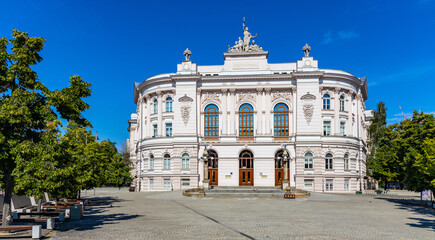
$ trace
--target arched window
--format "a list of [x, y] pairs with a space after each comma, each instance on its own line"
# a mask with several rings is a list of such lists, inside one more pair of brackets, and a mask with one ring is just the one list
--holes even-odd
[[218, 154], [213, 150], [209, 150], [208, 152], [209, 158], [208, 165], [209, 169], [218, 169]]
[[313, 169], [313, 154], [311, 153], [306, 153], [305, 155], [305, 159], [304, 161], [305, 165], [305, 169]]
[[279, 103], [275, 106], [274, 111], [274, 136], [278, 137], [282, 137], [289, 136], [289, 109], [287, 105], [283, 103]]
[[185, 153], [182, 156], [182, 169], [189, 169], [190, 167], [190, 163], [189, 154]]
[[346, 153], [344, 156], [344, 168], [345, 170], [349, 170], [349, 155]]
[[156, 99], [154, 99], [153, 104], [153, 113], [156, 114], [158, 113], [158, 100]]
[[328, 94], [324, 94], [323, 97], [323, 109], [330, 109], [330, 95]]
[[149, 170], [154, 170], [154, 156], [152, 155], [150, 155], [149, 160]]
[[341, 95], [339, 99], [340, 112], [341, 111], [345, 111], [345, 99], [344, 95]]
[[219, 109], [216, 105], [212, 104], [210, 104], [206, 106], [204, 116], [204, 136], [207, 137], [218, 137], [219, 135]]
[[240, 106], [239, 111], [239, 136], [246, 137], [250, 137], [254, 136], [254, 132], [253, 127], [254, 129], [254, 124], [253, 107], [249, 104], [244, 104]]
[[254, 157], [252, 152], [248, 150], [245, 150], [241, 152], [239, 156], [239, 168], [248, 169], [253, 169], [253, 163]]
[[276, 151], [275, 158], [275, 169], [280, 169], [284, 168], [283, 155], [284, 150], [282, 149], [277, 152]]
[[330, 169], [328, 170], [333, 169], [333, 155], [329, 153], [327, 155], [326, 153], [325, 160], [325, 169]]
[[163, 169], [167, 169], [166, 170], [170, 169], [171, 161], [170, 155], [169, 154], [165, 154], [164, 157], [164, 164]]
[[172, 105], [173, 101], [171, 97], [167, 97], [166, 100], [166, 112], [172, 112]]

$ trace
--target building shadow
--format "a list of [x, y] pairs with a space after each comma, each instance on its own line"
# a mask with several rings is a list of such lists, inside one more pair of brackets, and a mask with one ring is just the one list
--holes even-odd
[[395, 198], [380, 197], [376, 197], [376, 199], [379, 199], [394, 203], [397, 208], [399, 209], [408, 211], [419, 214], [422, 217], [412, 217], [407, 219], [417, 221], [417, 223], [407, 223], [408, 226], [427, 229], [435, 232], [435, 222], [433, 219], [435, 216], [435, 209], [426, 206], [426, 201], [422, 201], [413, 199]]
[[115, 224], [121, 221], [133, 219], [143, 215], [133, 214], [133, 215], [121, 213], [111, 214], [104, 214], [112, 208], [117, 208], [120, 206], [113, 206], [114, 203], [127, 201], [129, 200], [119, 200], [118, 198], [108, 197], [98, 197], [96, 198], [90, 198], [89, 201], [90, 204], [85, 207], [84, 216], [83, 220], [65, 222], [60, 225], [58, 231], [63, 232], [74, 230], [77, 231], [83, 231], [95, 229], [100, 228], [100, 226], [110, 224]]

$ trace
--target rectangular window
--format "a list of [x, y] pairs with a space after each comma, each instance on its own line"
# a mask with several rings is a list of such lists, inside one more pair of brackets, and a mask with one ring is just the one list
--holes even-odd
[[312, 169], [313, 167], [313, 158], [311, 157], [306, 157], [305, 160], [305, 169]]
[[325, 169], [329, 170], [333, 169], [333, 159], [331, 158], [326, 158], [325, 161]]
[[340, 122], [340, 132], [341, 136], [346, 136], [345, 129], [345, 124], [347, 123], [343, 122]]
[[333, 179], [326, 179], [325, 186], [325, 191], [333, 191]]
[[171, 184], [170, 179], [164, 179], [163, 188], [165, 190], [171, 190]]
[[149, 170], [154, 170], [154, 157], [150, 157], [149, 168]]
[[331, 121], [324, 121], [323, 124], [323, 135], [325, 136], [329, 136], [331, 132]]
[[349, 160], [350, 159], [346, 158], [344, 160], [344, 168], [345, 170], [349, 170]]
[[181, 185], [182, 189], [189, 189], [190, 187], [190, 179], [183, 179], [181, 180], [182, 182], [182, 187]]
[[172, 137], [172, 123], [166, 123], [166, 137]]
[[153, 127], [153, 137], [152, 135], [153, 138], [157, 137], [158, 131], [157, 124], [154, 124]]
[[305, 179], [304, 182], [304, 189], [307, 191], [313, 191], [313, 180], [309, 179]]
[[346, 191], [350, 191], [349, 182], [350, 182], [349, 179], [345, 179], [344, 186], [344, 190]]
[[154, 179], [150, 178], [149, 181], [149, 190], [153, 190], [154, 188]]

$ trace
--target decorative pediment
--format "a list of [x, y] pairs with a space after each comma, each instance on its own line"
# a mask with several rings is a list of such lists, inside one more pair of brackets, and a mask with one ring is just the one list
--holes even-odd
[[183, 97], [179, 98], [179, 102], [193, 102], [193, 99], [185, 94]]
[[308, 92], [306, 93], [308, 94], [303, 95], [301, 98], [301, 100], [315, 100], [316, 98], [316, 97]]

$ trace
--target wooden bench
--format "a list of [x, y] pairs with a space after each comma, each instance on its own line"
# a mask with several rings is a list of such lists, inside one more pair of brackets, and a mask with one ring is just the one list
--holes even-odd
[[24, 231], [31, 230], [32, 232], [32, 239], [40, 239], [41, 237], [41, 229], [42, 229], [41, 225], [11, 225], [7, 226], [0, 226], [0, 231]]

